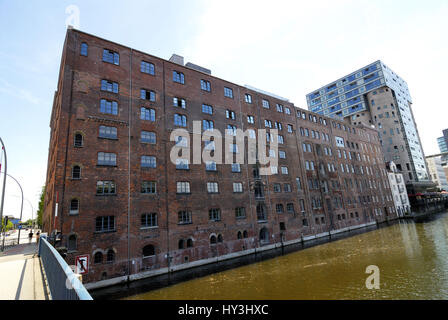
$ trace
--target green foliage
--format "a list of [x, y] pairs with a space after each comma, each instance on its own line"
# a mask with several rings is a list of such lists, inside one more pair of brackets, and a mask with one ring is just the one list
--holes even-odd
[[[14, 226], [12, 222], [8, 220], [8, 223], [5, 230], [6, 231], [12, 230], [14, 227]], [[2, 218], [2, 231], [3, 229], [5, 220], [6, 219]]]
[[37, 224], [41, 229], [42, 225], [42, 217], [44, 208], [45, 196], [45, 184], [42, 188], [42, 191], [40, 196], [40, 200], [38, 205], [37, 220]]

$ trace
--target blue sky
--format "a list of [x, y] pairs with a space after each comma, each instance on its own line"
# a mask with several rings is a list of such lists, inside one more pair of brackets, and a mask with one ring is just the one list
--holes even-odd
[[[448, 29], [448, 2], [444, 0], [422, 1], [329, 0], [299, 1], [234, 0], [220, 1], [205, 0], [121, 1], [26, 1], [0, 0], [0, 133], [8, 152], [8, 172], [21, 182], [26, 196], [36, 210], [41, 186], [45, 183], [50, 131], [49, 126], [54, 91], [56, 90], [61, 52], [66, 31], [67, 7], [74, 4], [79, 10], [79, 21], [81, 30], [166, 59], [174, 53], [184, 56], [185, 60], [211, 69], [213, 75], [243, 85], [247, 84], [290, 99], [297, 106], [306, 108], [305, 94], [372, 62], [381, 59], [407, 82], [414, 101], [413, 110], [426, 156], [439, 152], [436, 140], [448, 126], [446, 104], [442, 97], [448, 72], [446, 36]], [[4, 213], [18, 216], [20, 204], [19, 189], [12, 180], [8, 180]], [[25, 200], [24, 209], [24, 220], [31, 217], [31, 206]]]

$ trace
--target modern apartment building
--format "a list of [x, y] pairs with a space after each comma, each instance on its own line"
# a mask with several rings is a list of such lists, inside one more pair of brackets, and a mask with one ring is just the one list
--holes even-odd
[[[210, 70], [190, 63], [184, 64], [182, 57], [174, 55], [169, 61], [74, 29], [68, 29], [63, 51], [58, 84], [53, 103], [43, 226], [44, 231], [58, 235], [58, 246], [67, 248], [67, 263], [74, 264], [77, 256], [89, 256], [88, 273], [83, 275], [83, 282], [102, 286], [196, 266], [297, 242], [395, 218], [396, 212], [387, 176], [377, 130], [368, 126], [351, 124], [297, 108], [288, 100], [251, 87], [243, 86], [212, 76]], [[272, 175], [262, 175], [260, 161], [249, 165], [246, 154], [244, 163], [222, 164], [210, 162], [196, 164], [190, 159], [172, 163], [170, 154], [174, 146], [195, 147], [194, 122], [198, 120], [203, 130], [212, 129], [248, 132], [245, 146], [263, 130], [278, 129], [278, 137], [266, 135], [265, 140], [272, 145], [278, 142], [278, 150], [268, 154], [278, 160], [278, 165], [270, 167]], [[189, 155], [195, 157], [203, 150], [221, 150], [217, 142], [206, 139], [199, 142], [199, 151]], [[178, 128], [186, 130], [190, 139], [171, 139], [171, 133]], [[233, 145], [230, 150], [235, 154], [244, 152]]]
[[402, 217], [406, 214], [411, 213], [411, 207], [409, 199], [406, 188], [405, 182], [402, 173], [398, 171], [394, 162], [390, 162], [386, 164], [387, 172], [392, 193], [395, 205], [395, 208], [398, 216]]
[[369, 65], [314, 91], [306, 96], [309, 110], [327, 116], [335, 118], [344, 118], [349, 124], [356, 125], [362, 123], [366, 125], [374, 125], [379, 131], [385, 162], [393, 161], [404, 176], [407, 183], [422, 184], [429, 181], [428, 171], [425, 162], [425, 158], [415, 120], [412, 111], [412, 102], [407, 83], [381, 61], [377, 61]]
[[442, 155], [434, 155], [426, 157], [426, 162], [427, 160], [428, 167], [432, 180], [436, 183], [438, 188], [445, 191], [448, 191], [448, 184], [447, 179], [444, 168], [442, 159]]
[[448, 152], [448, 148], [447, 143], [444, 136], [437, 138], [438, 145], [441, 153], [445, 153]]

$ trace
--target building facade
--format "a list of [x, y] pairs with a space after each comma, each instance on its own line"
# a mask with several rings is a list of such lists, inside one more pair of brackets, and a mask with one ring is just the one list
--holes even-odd
[[394, 161], [398, 169], [403, 172], [406, 183], [419, 183], [429, 181], [428, 171], [425, 162], [425, 158], [415, 120], [412, 111], [412, 102], [407, 83], [381, 61], [377, 61], [369, 65], [306, 95], [309, 110], [326, 116], [343, 118], [353, 125], [361, 123], [368, 125], [374, 125], [379, 131], [385, 162]]
[[[356, 126], [297, 108], [285, 99], [253, 88], [245, 87], [212, 76], [210, 70], [188, 63], [184, 66], [182, 57], [174, 56], [169, 61], [69, 28], [64, 45], [58, 85], [53, 104], [43, 226], [44, 231], [59, 235], [58, 245], [67, 249], [67, 262], [73, 265], [78, 255], [89, 255], [89, 272], [82, 277], [84, 282], [104, 285], [127, 279], [136, 279], [233, 257], [286, 243], [300, 242], [304, 239], [396, 218], [396, 213], [384, 163], [377, 130], [361, 125]], [[278, 160], [278, 167], [271, 167], [272, 175], [260, 175], [260, 161], [254, 164], [217, 164], [212, 162], [195, 164], [191, 160], [172, 163], [170, 152], [176, 144], [187, 148], [194, 139], [194, 121], [199, 121], [203, 129], [212, 128], [222, 131], [240, 129], [248, 133], [247, 143], [259, 129], [278, 129], [278, 151], [271, 155]], [[171, 133], [178, 128], [186, 130], [192, 139], [171, 139]], [[219, 148], [215, 142], [199, 140], [200, 150]]]
[[406, 214], [411, 213], [411, 207], [408, 195], [406, 189], [406, 185], [402, 173], [398, 171], [398, 170], [394, 162], [390, 162], [386, 164], [386, 165], [389, 182], [391, 188], [396, 210], [398, 216], [402, 217]]
[[438, 188], [445, 191], [448, 191], [448, 184], [444, 168], [444, 165], [446, 168], [446, 163], [442, 161], [442, 155], [432, 155], [434, 156], [430, 156], [426, 157], [426, 159], [431, 177], [434, 182], [436, 183]]
[[447, 143], [444, 136], [437, 138], [437, 142], [441, 153], [445, 153], [448, 152], [448, 148]]

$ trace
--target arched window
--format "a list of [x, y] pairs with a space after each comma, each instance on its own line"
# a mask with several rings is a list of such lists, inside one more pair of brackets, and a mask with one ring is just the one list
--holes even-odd
[[81, 177], [81, 170], [80, 166], [76, 166], [78, 165], [72, 167], [72, 179], [80, 179]]
[[108, 262], [114, 262], [115, 258], [115, 254], [114, 250], [110, 249], [107, 251], [107, 255], [106, 260]]
[[148, 245], [143, 248], [143, 257], [145, 257], [154, 256], [155, 254], [155, 249], [153, 245]]
[[83, 138], [82, 134], [78, 133], [76, 133], [74, 137], [74, 146], [77, 147], [83, 147]]
[[97, 264], [101, 264], [103, 261], [103, 254], [100, 252], [96, 252], [94, 256], [94, 263]]
[[265, 227], [261, 229], [260, 232], [259, 236], [260, 242], [269, 242], [269, 233], [267, 229], [267, 227], [266, 229]]
[[193, 241], [191, 238], [187, 240], [187, 248], [193, 247]]
[[77, 248], [77, 239], [76, 235], [70, 235], [68, 238], [68, 242], [67, 247], [68, 251], [75, 251]]
[[70, 214], [79, 214], [79, 200], [77, 199], [72, 199], [70, 203]]
[[243, 233], [243, 238], [248, 238], [248, 234], [247, 230], [244, 230]]
[[180, 239], [178, 243], [178, 248], [180, 249], [184, 249], [185, 245], [185, 243], [183, 239]]
[[210, 237], [210, 244], [216, 244], [217, 240], [216, 241], [216, 237], [217, 236], [213, 235]]
[[80, 54], [83, 56], [87, 56], [88, 54], [88, 44], [84, 42], [82, 44], [81, 42], [81, 47]]
[[219, 234], [217, 240], [220, 244], [221, 243], [223, 242], [223, 238], [221, 234]]
[[241, 231], [238, 231], [237, 235], [237, 239], [242, 239], [242, 235]]

